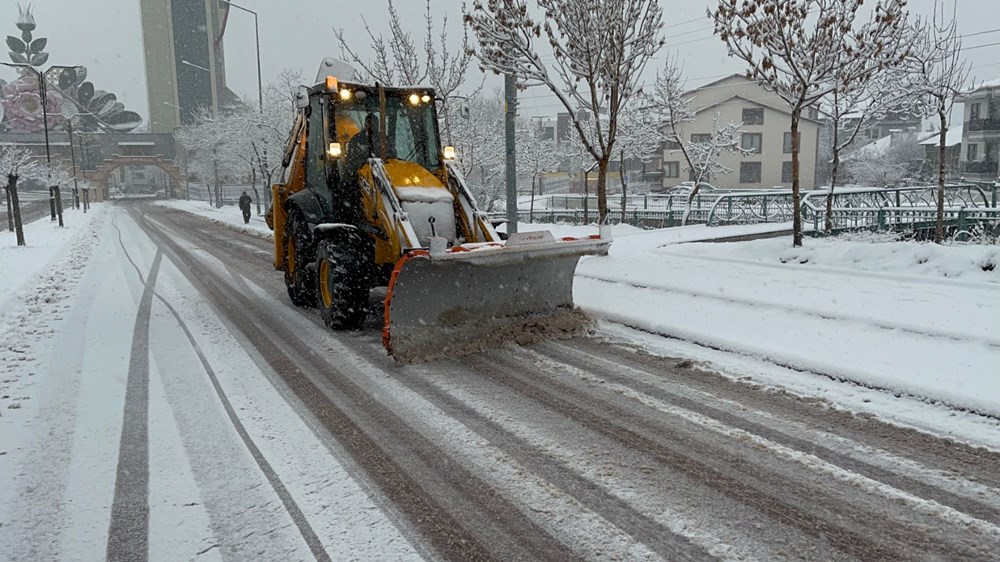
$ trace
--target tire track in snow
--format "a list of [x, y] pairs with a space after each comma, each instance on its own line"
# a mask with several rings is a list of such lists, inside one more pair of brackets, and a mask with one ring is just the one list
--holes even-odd
[[107, 559], [111, 561], [131, 561], [148, 559], [149, 522], [149, 505], [148, 501], [149, 479], [148, 403], [149, 395], [149, 333], [153, 292], [163, 255], [162, 250], [157, 250], [145, 283], [134, 328], [127, 379], [123, 421], [120, 440], [118, 465], [107, 547]]
[[645, 408], [631, 403], [610, 389], [591, 390], [569, 385], [546, 371], [525, 374], [523, 358], [508, 353], [491, 352], [483, 356], [469, 357], [479, 372], [487, 373], [492, 379], [538, 401], [542, 406], [558, 411], [590, 430], [619, 442], [629, 448], [647, 452], [667, 469], [676, 471], [747, 506], [757, 509], [777, 524], [787, 525], [828, 544], [843, 553], [863, 559], [895, 559], [916, 557], [918, 553], [945, 556], [961, 555], [967, 559], [979, 559], [984, 555], [975, 545], [924, 541], [924, 535], [915, 535], [913, 528], [903, 528], [885, 524], [875, 509], [893, 505], [884, 501], [873, 506], [869, 496], [856, 491], [849, 502], [842, 488], [823, 487], [808, 479], [790, 480], [770, 471], [768, 463], [777, 462], [777, 466], [788, 467], [785, 461], [773, 461], [755, 451], [750, 464], [738, 452], [743, 445], [739, 440], [698, 438], [695, 442], [681, 430], [682, 425], [668, 425]]
[[[183, 267], [179, 268], [220, 312], [245, 336], [324, 427], [351, 456], [442, 557], [455, 560], [540, 559], [573, 559], [573, 552], [535, 524], [485, 482], [451, 460], [431, 442], [410, 430], [397, 414], [381, 406], [346, 377], [297, 335], [264, 330], [265, 326], [281, 326], [282, 322], [257, 303], [236, 302], [231, 287], [220, 274], [208, 270], [157, 226], [145, 223]], [[445, 505], [456, 503], [476, 507], [476, 518], [460, 518]], [[441, 489], [446, 489], [451, 497], [441, 497]]]
[[[181, 329], [199, 360], [217, 395], [229, 420], [241, 440], [289, 514], [316, 560], [322, 562], [331, 560], [316, 533], [280, 478], [254, 442], [236, 413], [207, 358], [188, 327], [174, 307], [161, 295], [153, 291], [156, 297], [172, 315]], [[141, 281], [145, 283], [141, 271], [129, 254], [125, 247], [120, 229], [113, 224], [118, 234], [120, 245], [128, 260], [135, 269]], [[157, 258], [163, 252], [161, 243], [151, 237], [151, 240], [158, 246]]]
[[[997, 501], [991, 505], [968, 496], [961, 496], [913, 477], [899, 474], [861, 459], [856, 459], [822, 444], [791, 436], [711, 405], [722, 401], [708, 396], [699, 401], [683, 395], [685, 389], [668, 391], [640, 379], [644, 374], [653, 379], [656, 373], [635, 367], [631, 362], [612, 360], [558, 343], [546, 346], [545, 351], [522, 350], [550, 369], [560, 369], [584, 382], [600, 384], [646, 406], [664, 410], [691, 412], [685, 416], [708, 430], [740, 440], [753, 440], [782, 458], [790, 458], [794, 451], [810, 457], [804, 459], [809, 467], [845, 481], [851, 480], [863, 485], [869, 490], [920, 509], [925, 508], [919, 500], [928, 500], [953, 510], [952, 519], [970, 516], [962, 522], [972, 528], [985, 522], [986, 532], [995, 532], [1000, 513]], [[984, 499], [996, 496], [998, 490], [985, 486], [974, 486], [973, 497], [978, 491]], [[943, 511], [933, 507], [936, 515]], [[988, 455], [980, 462], [988, 462]]]

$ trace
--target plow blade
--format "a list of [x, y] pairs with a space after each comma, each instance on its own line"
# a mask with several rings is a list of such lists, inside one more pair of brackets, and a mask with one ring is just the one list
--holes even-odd
[[386, 297], [383, 342], [389, 354], [401, 362], [408, 363], [462, 355], [496, 347], [512, 341], [523, 345], [544, 340], [566, 338], [584, 333], [593, 323], [574, 307], [572, 293], [573, 277], [577, 263], [583, 255], [605, 255], [611, 240], [598, 238], [554, 240], [546, 231], [544, 238], [527, 232], [527, 244], [513, 235], [508, 244], [473, 248], [461, 247], [439, 254], [418, 250], [408, 253], [396, 264]]

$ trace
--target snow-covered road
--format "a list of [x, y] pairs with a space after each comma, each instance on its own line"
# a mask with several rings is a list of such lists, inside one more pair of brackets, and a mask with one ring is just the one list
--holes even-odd
[[[848, 351], [844, 362], [824, 361], [832, 349], [801, 348], [835, 330], [865, 334], [849, 347], [955, 344], [938, 353], [970, 352], [970, 369], [996, 352], [997, 328], [982, 316], [965, 323], [938, 318], [949, 293], [934, 291], [935, 283], [873, 274], [851, 278], [818, 269], [803, 275], [752, 261], [714, 269], [695, 245], [667, 247], [649, 235], [622, 236], [611, 257], [587, 260], [579, 269], [578, 301], [618, 322], [605, 325], [605, 336], [506, 349], [455, 360], [403, 367], [384, 357], [376, 321], [359, 333], [331, 333], [314, 312], [288, 305], [281, 276], [270, 267], [270, 241], [162, 207], [132, 202], [107, 209], [46, 275], [75, 271], [50, 315], [3, 316], [32, 319], [25, 359], [4, 372], [23, 399], [0, 417], [0, 477], [13, 485], [0, 488], [0, 553], [11, 559], [218, 559], [222, 560], [481, 559], [702, 560], [991, 558], [1000, 546], [1000, 454], [851, 412], [824, 400], [897, 401], [887, 417], [927, 415], [936, 432], [949, 433], [943, 418], [955, 413], [962, 439], [990, 444], [996, 420], [922, 401], [943, 384], [932, 377], [895, 378], [876, 364], [887, 388], [909, 382], [900, 397], [880, 390], [835, 391], [831, 375], [850, 378]], [[901, 284], [918, 303], [901, 316], [865, 288]], [[652, 355], [644, 349], [660, 347], [733, 368], [735, 376], [718, 375], [691, 361]], [[946, 402], [959, 402], [995, 391], [987, 378], [972, 377], [980, 395], [953, 386]], [[790, 383], [796, 376], [802, 396], [760, 384]], [[792, 372], [779, 364], [802, 360], [817, 373]], [[966, 279], [991, 307], [987, 282]], [[6, 301], [13, 308], [35, 293], [22, 289]], [[857, 308], [884, 306], [873, 321]], [[853, 363], [857, 378], [870, 375], [861, 360]], [[849, 284], [851, 291], [836, 290], [833, 278]], [[689, 332], [673, 333], [682, 318]], [[792, 325], [796, 337], [779, 337]]]

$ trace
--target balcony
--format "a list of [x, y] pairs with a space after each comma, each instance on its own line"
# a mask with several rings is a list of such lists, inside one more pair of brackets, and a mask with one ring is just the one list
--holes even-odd
[[1000, 118], [976, 118], [974, 119], [970, 119], [965, 125], [965, 130], [970, 132], [983, 131], [995, 131], [1000, 132]]
[[988, 175], [995, 178], [998, 174], [998, 163], [995, 161], [975, 161], [973, 162], [961, 162], [961, 166], [963, 173], [970, 174], [977, 174]]

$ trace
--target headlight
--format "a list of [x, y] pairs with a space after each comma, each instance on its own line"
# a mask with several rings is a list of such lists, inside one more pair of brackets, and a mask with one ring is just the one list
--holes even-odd
[[443, 149], [443, 158], [446, 160], [454, 160], [456, 157], [456, 152], [454, 146], [445, 146]]

